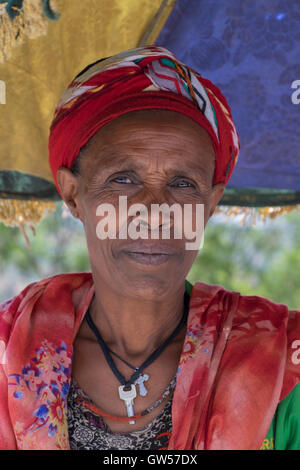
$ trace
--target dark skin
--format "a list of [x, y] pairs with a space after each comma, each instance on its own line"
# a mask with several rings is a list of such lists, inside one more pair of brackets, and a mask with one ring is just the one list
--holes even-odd
[[[80, 168], [80, 176], [74, 175], [69, 169], [61, 167], [57, 173], [57, 179], [64, 200], [73, 215], [82, 221], [85, 231], [95, 289], [95, 296], [90, 307], [91, 316], [107, 346], [134, 367], [140, 366], [149, 356], [172, 333], [182, 317], [185, 279], [199, 251], [185, 249], [186, 238], [165, 240], [176, 252], [165, 262], [157, 266], [140, 264], [127, 256], [122, 249], [132, 240], [109, 239], [101, 240], [96, 236], [96, 226], [100, 219], [96, 214], [96, 207], [102, 203], [112, 203], [118, 211], [119, 196], [127, 196], [127, 206], [136, 203], [144, 203], [150, 212], [151, 203], [192, 204], [194, 215], [196, 204], [204, 204], [204, 228], [223, 194], [225, 187], [223, 183], [212, 186], [214, 170], [214, 151], [210, 137], [203, 128], [186, 116], [169, 110], [142, 110], [125, 114], [101, 128], [88, 142]], [[124, 402], [120, 400], [118, 392], [119, 382], [111, 370], [94, 335], [84, 319], [74, 342], [74, 353], [72, 369], [73, 377], [98, 407], [113, 415], [126, 416]], [[176, 373], [185, 338], [186, 330], [185, 326], [158, 358], [143, 371], [151, 376], [145, 384], [149, 394], [142, 398], [138, 392], [134, 402], [134, 412], [139, 413], [156, 401]], [[166, 404], [168, 397], [161, 405], [132, 425], [103, 418], [114, 432], [127, 432], [142, 428], [158, 414]], [[113, 355], [116, 366], [127, 381], [134, 371]]]

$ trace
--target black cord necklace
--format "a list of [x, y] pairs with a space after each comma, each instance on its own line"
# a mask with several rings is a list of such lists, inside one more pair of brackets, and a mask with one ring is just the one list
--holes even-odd
[[[108, 348], [100, 334], [90, 315], [89, 307], [86, 314], [86, 319], [89, 326], [95, 335], [98, 343], [101, 347], [108, 364], [118, 380], [122, 384], [119, 388], [119, 396], [125, 403], [128, 415], [129, 416], [134, 416], [133, 405], [133, 400], [136, 396], [136, 384], [139, 384], [140, 388], [140, 394], [143, 396], [147, 394], [147, 391], [144, 386], [143, 381], [150, 379], [148, 374], [141, 375], [141, 372], [155, 360], [172, 340], [180, 331], [187, 320], [189, 308], [189, 295], [185, 291], [184, 298], [184, 311], [180, 322], [170, 336], [166, 339], [162, 345], [158, 348], [145, 360], [141, 366], [137, 368], [129, 364]], [[110, 354], [111, 353], [115, 355], [130, 367], [134, 369], [135, 371], [127, 381], [117, 368], [113, 359]], [[129, 387], [130, 385], [130, 390], [124, 390]], [[134, 421], [130, 421], [131, 424], [134, 424]]]

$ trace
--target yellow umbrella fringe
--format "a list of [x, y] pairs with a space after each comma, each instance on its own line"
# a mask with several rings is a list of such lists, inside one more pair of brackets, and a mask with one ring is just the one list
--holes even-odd
[[[0, 4], [0, 63], [4, 62], [10, 58], [12, 54], [12, 50], [17, 46], [23, 43], [26, 37], [32, 39], [47, 34], [49, 21], [43, 14], [40, 1], [35, 0], [24, 0], [23, 4], [23, 8], [19, 11], [19, 15], [15, 17], [13, 21], [11, 21], [5, 9], [6, 4]], [[55, 7], [55, 2], [53, 6]]]
[[26, 223], [35, 236], [35, 229], [34, 225], [38, 224], [43, 218], [56, 209], [56, 202], [34, 201], [28, 201], [12, 199], [0, 199], [0, 222], [4, 223], [7, 226], [18, 226], [24, 237], [27, 247], [30, 248], [30, 243], [26, 231]]
[[296, 210], [300, 211], [300, 204], [296, 205], [280, 206], [252, 207], [232, 206], [217, 206], [213, 214], [220, 213], [225, 214], [227, 218], [230, 217], [242, 216], [241, 221], [244, 227], [249, 218], [249, 224], [252, 226], [256, 224], [257, 219], [264, 222], [268, 219], [273, 219], [281, 215], [286, 214], [292, 211]]
[[[34, 201], [28, 201], [13, 199], [0, 199], [0, 222], [4, 223], [7, 226], [17, 226], [21, 223], [37, 224], [50, 212], [54, 211], [56, 208], [56, 202]], [[280, 206], [276, 207], [272, 206], [259, 208], [255, 207], [227, 206], [217, 206], [214, 213], [222, 213], [228, 217], [243, 216], [242, 220], [243, 225], [249, 216], [251, 225], [254, 225], [257, 217], [261, 220], [265, 221], [267, 217], [272, 219], [280, 215], [296, 210], [300, 210], [300, 204], [298, 205]], [[71, 215], [64, 203], [62, 215], [64, 217]]]
[[[265, 222], [268, 218], [273, 219], [278, 216], [284, 214], [288, 213], [295, 210], [300, 210], [300, 205], [278, 206], [268, 206], [259, 208], [255, 207], [229, 206], [217, 206], [213, 214], [221, 213], [227, 216], [225, 217], [231, 217], [242, 216], [241, 222], [244, 226], [246, 222], [250, 217], [250, 225], [255, 225], [257, 218]], [[67, 205], [63, 201], [62, 212], [61, 216], [64, 218], [68, 217], [72, 215]]]
[[[290, 212], [294, 210], [300, 210], [300, 203], [299, 205], [279, 206], [268, 206], [260, 208], [254, 207], [230, 206], [217, 206], [213, 214], [221, 213], [227, 216], [225, 217], [231, 217], [242, 216], [241, 222], [244, 226], [248, 218], [250, 218], [250, 225], [255, 225], [257, 218], [265, 222], [268, 218], [273, 219], [278, 216]], [[72, 215], [67, 205], [63, 201], [62, 213], [62, 217], [65, 218]]]
[[[34, 201], [28, 201], [12, 199], [0, 199], [0, 221], [7, 226], [17, 226], [20, 230], [24, 237], [27, 247], [31, 247], [26, 231], [26, 223], [35, 236], [35, 227], [43, 218], [56, 209], [56, 202]], [[250, 226], [255, 225], [257, 218], [265, 222], [267, 218], [273, 219], [278, 216], [296, 210], [300, 211], [300, 204], [296, 205], [282, 206], [274, 207], [274, 206], [258, 208], [254, 207], [228, 206], [217, 206], [214, 213], [221, 213], [229, 217], [242, 216], [241, 221], [244, 226], [246, 222], [250, 217]], [[71, 214], [64, 203], [64, 209], [61, 214], [63, 218], [70, 216]]]

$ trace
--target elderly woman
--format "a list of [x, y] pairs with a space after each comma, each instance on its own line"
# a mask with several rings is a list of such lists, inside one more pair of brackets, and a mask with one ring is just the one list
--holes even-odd
[[[58, 274], [29, 285], [18, 295], [0, 306], [0, 347], [1, 351], [0, 384], [0, 448], [5, 449], [171, 449], [186, 450], [221, 449], [300, 448], [300, 389], [300, 312], [257, 296], [244, 296], [220, 286], [198, 282], [193, 286], [185, 279], [199, 250], [186, 248], [187, 236], [166, 238], [118, 236], [123, 228], [139, 218], [122, 210], [120, 197], [126, 200], [128, 207], [137, 204], [148, 209], [154, 204], [177, 204], [180, 208], [191, 207], [195, 219], [197, 206], [203, 207], [203, 227], [205, 227], [224, 191], [238, 157], [239, 141], [228, 104], [218, 88], [180, 61], [169, 51], [160, 47], [150, 46], [127, 51], [93, 63], [76, 76], [62, 96], [54, 115], [49, 137], [49, 161], [58, 190], [74, 217], [80, 218], [85, 231], [92, 273]], [[100, 237], [99, 223], [105, 219], [103, 209], [111, 205], [116, 211], [115, 226], [117, 236]], [[151, 214], [141, 219], [144, 232], [149, 233], [154, 219]], [[163, 218], [159, 217], [155, 222], [161, 236], [163, 228]], [[175, 230], [175, 214], [168, 225]]]

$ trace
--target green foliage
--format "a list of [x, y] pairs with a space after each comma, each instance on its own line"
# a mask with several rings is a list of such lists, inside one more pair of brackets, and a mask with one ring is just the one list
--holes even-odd
[[198, 280], [209, 283], [222, 285], [228, 289], [238, 291], [245, 295], [256, 295], [266, 297], [276, 302], [286, 304], [292, 309], [300, 309], [299, 268], [300, 264], [300, 221], [299, 212], [295, 211], [288, 214], [280, 216], [274, 219], [268, 219], [265, 223], [260, 222], [253, 226], [248, 225], [244, 226], [239, 222], [224, 218], [212, 217], [206, 226], [203, 247], [189, 273], [188, 280], [193, 283]]
[[48, 277], [58, 273], [90, 271], [90, 267], [83, 226], [80, 221], [71, 217], [62, 218], [62, 203], [57, 203], [56, 211], [44, 218], [36, 228], [35, 237], [27, 226], [26, 230], [32, 248], [28, 249], [23, 235], [17, 227], [7, 227], [3, 224], [0, 225], [0, 303], [15, 295], [31, 282]]
[[[238, 291], [245, 295], [259, 295], [287, 305], [292, 309], [300, 309], [299, 269], [300, 265], [300, 218], [298, 210], [260, 223], [253, 226], [243, 224], [237, 220], [215, 214], [209, 221], [205, 230], [204, 245], [199, 254], [187, 277], [190, 282], [200, 281], [224, 286], [226, 289]], [[60, 273], [90, 271], [90, 265], [84, 230], [81, 222], [71, 217], [62, 218], [62, 203], [57, 203], [56, 211], [44, 218], [36, 228], [36, 236], [27, 228], [31, 249], [27, 248], [23, 235], [18, 228], [7, 227], [0, 223], [0, 303], [18, 293], [31, 282]]]

